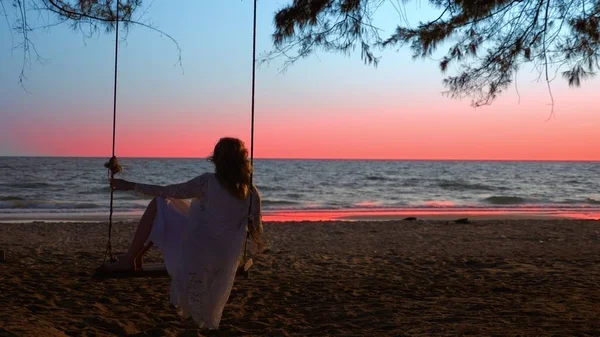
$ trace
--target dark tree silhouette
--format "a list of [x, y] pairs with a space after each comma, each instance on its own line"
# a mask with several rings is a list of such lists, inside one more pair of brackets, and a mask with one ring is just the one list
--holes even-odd
[[[452, 66], [458, 73], [444, 79], [448, 95], [454, 98], [471, 97], [473, 106], [489, 104], [511, 83], [519, 67], [525, 64], [533, 64], [550, 87], [550, 83], [560, 71], [571, 86], [580, 86], [582, 81], [595, 75], [599, 67], [600, 25], [600, 0], [427, 0], [433, 7], [439, 10], [438, 17], [411, 29], [406, 22], [400, 24], [391, 36], [380, 37], [380, 30], [373, 21], [374, 14], [387, 2], [400, 12], [410, 0], [290, 0], [290, 4], [277, 11], [274, 18], [275, 30], [273, 35], [274, 49], [261, 58], [261, 63], [280, 57], [285, 58], [284, 68], [320, 49], [327, 51], [348, 53], [359, 46], [363, 62], [376, 66], [380, 60], [374, 51], [389, 48], [399, 48], [407, 45], [412, 49], [414, 58], [428, 57], [443, 43], [449, 44], [449, 49], [439, 62], [440, 69], [445, 72]], [[30, 62], [32, 53], [40, 59], [29, 37], [30, 33], [38, 29], [67, 22], [74, 28], [91, 35], [103, 27], [108, 32], [115, 27], [117, 2], [119, 10], [119, 22], [129, 25], [140, 25], [157, 31], [171, 39], [182, 54], [176, 41], [169, 35], [138, 19], [134, 19], [133, 15], [141, 4], [141, 0], [0, 0], [0, 7], [3, 11], [8, 25], [22, 35], [22, 42], [14, 45], [23, 49], [23, 69], [19, 81], [25, 79], [24, 70]], [[30, 27], [26, 17], [31, 10], [53, 13], [58, 20], [43, 27]], [[14, 27], [9, 23], [5, 3], [11, 3], [18, 13]]]
[[[181, 66], [181, 50], [176, 40], [170, 35], [142, 20], [145, 12], [141, 13], [138, 18], [134, 18], [134, 14], [142, 4], [142, 0], [13, 0], [0, 0], [0, 8], [4, 15], [7, 26], [21, 38], [18, 42], [13, 41], [13, 49], [21, 49], [23, 53], [23, 65], [19, 78], [19, 82], [22, 86], [25, 79], [25, 72], [31, 65], [32, 58], [43, 63], [43, 59], [29, 36], [37, 31], [46, 29], [62, 24], [68, 24], [73, 29], [82, 33], [86, 39], [103, 30], [108, 33], [114, 31], [116, 21], [127, 32], [130, 26], [135, 25], [147, 28], [167, 37], [175, 44], [178, 54], [178, 62]], [[31, 25], [28, 19], [32, 14], [34, 12], [36, 17], [47, 23], [44, 25], [35, 27]], [[11, 24], [6, 4], [14, 8], [16, 17]], [[51, 14], [46, 16], [42, 14]]]
[[[373, 17], [386, 0], [293, 0], [290, 4], [277, 11], [274, 18], [275, 29], [273, 40], [275, 48], [263, 57], [263, 63], [278, 57], [285, 57], [284, 68], [319, 49], [327, 51], [347, 53], [359, 47], [363, 62], [377, 66], [379, 60], [374, 51], [392, 47], [410, 46], [414, 58], [428, 57], [443, 43], [448, 43], [449, 49], [439, 62], [440, 71], [445, 72], [452, 66], [456, 69], [457, 74], [446, 77], [443, 82], [447, 89], [446, 94], [454, 98], [471, 97], [473, 107], [489, 104], [511, 83], [519, 67], [528, 63], [533, 64], [550, 89], [550, 82], [560, 72], [571, 86], [580, 86], [582, 80], [592, 77], [599, 68], [600, 24], [600, 0], [428, 0], [430, 4], [439, 11], [439, 16], [428, 22], [420, 22], [416, 28], [410, 28], [406, 22], [401, 22], [393, 34], [382, 38]], [[405, 4], [411, 0], [387, 0], [401, 14], [406, 15]]]

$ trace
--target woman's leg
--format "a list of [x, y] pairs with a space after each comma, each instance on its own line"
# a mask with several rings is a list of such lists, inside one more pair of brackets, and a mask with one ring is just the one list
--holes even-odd
[[[137, 257], [139, 262], [141, 262], [141, 256], [138, 257], [139, 253], [144, 249], [144, 245], [148, 238], [152, 229], [157, 210], [157, 202], [155, 197], [147, 207], [141, 218], [130, 246], [125, 256], [114, 264], [109, 266], [110, 269], [119, 270], [123, 269], [130, 270], [136, 269], [135, 262]], [[139, 264], [137, 268], [142, 267]]]

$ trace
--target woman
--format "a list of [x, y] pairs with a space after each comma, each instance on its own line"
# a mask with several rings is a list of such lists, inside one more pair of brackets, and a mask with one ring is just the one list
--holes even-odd
[[[184, 183], [165, 186], [159, 186], [135, 183], [117, 179], [111, 180], [111, 187], [116, 190], [131, 190], [156, 197], [150, 203], [141, 219], [131, 245], [123, 259], [103, 267], [105, 272], [136, 269], [136, 261], [146, 242], [150, 241], [162, 251], [166, 268], [172, 279], [171, 288], [171, 302], [184, 317], [191, 316], [202, 327], [214, 329], [218, 328], [223, 309], [228, 299], [234, 279], [239, 259], [243, 250], [247, 231], [254, 242], [260, 246], [262, 229], [260, 196], [255, 186], [251, 186], [252, 167], [248, 159], [248, 152], [241, 140], [233, 138], [222, 138], [216, 145], [210, 160], [215, 166], [215, 173], [205, 173]], [[191, 198], [191, 202], [180, 200]]]

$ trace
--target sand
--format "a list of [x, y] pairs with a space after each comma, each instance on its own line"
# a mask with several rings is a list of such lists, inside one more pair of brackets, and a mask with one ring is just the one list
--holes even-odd
[[[6, 250], [6, 260], [0, 263], [0, 336], [242, 336], [311, 336], [600, 336], [600, 222], [575, 220], [482, 220], [462, 225], [444, 221], [324, 222], [268, 223], [265, 230], [269, 245], [265, 252], [256, 255], [249, 280], [237, 279], [218, 331], [198, 330], [193, 321], [180, 318], [168, 303], [169, 280], [144, 278], [97, 281], [91, 279], [92, 270], [102, 261], [107, 229], [106, 224], [86, 223], [34, 223], [0, 224], [0, 250]], [[118, 223], [113, 233], [115, 250], [123, 252], [132, 235], [135, 223]], [[150, 260], [160, 260], [160, 253], [152, 250]]]

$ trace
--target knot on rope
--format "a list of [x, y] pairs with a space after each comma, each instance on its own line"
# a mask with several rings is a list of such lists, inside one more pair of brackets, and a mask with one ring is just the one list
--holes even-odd
[[[108, 256], [109, 262], [114, 262], [118, 259], [113, 255], [112, 250], [111, 238], [112, 226], [113, 204], [113, 197], [114, 191], [111, 187], [110, 200], [109, 227], [108, 238], [107, 245], [104, 257], [105, 262]], [[122, 172], [122, 168], [118, 161], [117, 157], [113, 155], [103, 166], [108, 169], [111, 179], [114, 175]]]
[[110, 172], [112, 177], [114, 175], [122, 172], [122, 168], [118, 161], [117, 157], [115, 156], [114, 156], [110, 158], [109, 161], [104, 164], [105, 169], [106, 167]]

